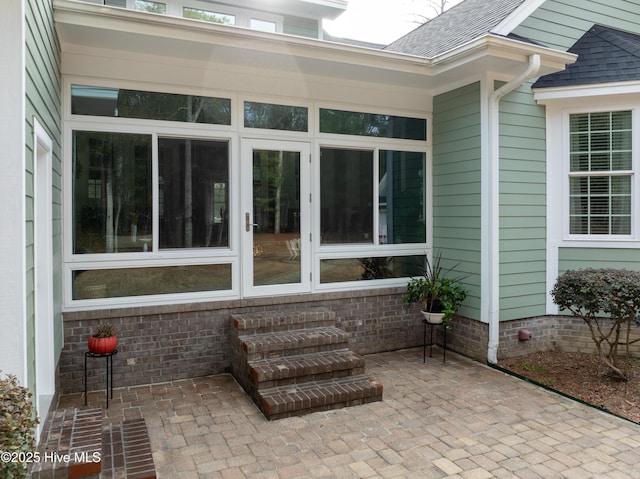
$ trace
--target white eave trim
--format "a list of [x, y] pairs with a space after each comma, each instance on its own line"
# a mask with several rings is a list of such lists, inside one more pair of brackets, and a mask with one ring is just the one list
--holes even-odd
[[564, 69], [566, 64], [575, 62], [575, 55], [491, 34], [486, 35], [460, 46], [432, 59], [406, 54], [275, 33], [261, 32], [240, 27], [214, 24], [176, 17], [153, 14], [71, 0], [54, 0], [54, 17], [64, 51], [70, 48], [85, 48], [79, 44], [65, 45], [65, 28], [76, 29], [82, 28], [110, 31], [116, 34], [132, 34], [206, 45], [214, 44], [231, 48], [320, 60], [418, 75], [432, 77], [484, 57], [492, 57], [507, 61], [513, 66], [518, 63], [527, 64], [530, 54], [539, 54], [542, 59], [542, 75]]
[[534, 99], [541, 104], [554, 100], [564, 100], [568, 99], [631, 94], [638, 94], [640, 91], [640, 80], [636, 81], [632, 81], [609, 83], [579, 85], [562, 87], [534, 89]]
[[468, 62], [472, 58], [480, 56], [493, 56], [516, 61], [526, 66], [529, 62], [530, 55], [538, 54], [541, 59], [541, 75], [545, 75], [555, 71], [563, 71], [567, 65], [572, 64], [577, 60], [577, 55], [522, 41], [508, 38], [490, 33], [466, 43], [454, 49], [444, 53], [432, 59], [433, 66], [440, 71], [449, 70], [450, 66]]

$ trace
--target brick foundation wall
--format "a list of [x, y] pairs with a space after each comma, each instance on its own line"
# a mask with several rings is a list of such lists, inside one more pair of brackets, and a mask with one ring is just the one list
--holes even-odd
[[[229, 372], [231, 363], [230, 327], [232, 314], [286, 310], [301, 310], [323, 307], [336, 312], [338, 327], [350, 333], [350, 346], [353, 351], [364, 354], [414, 347], [422, 344], [422, 317], [417, 307], [409, 308], [402, 302], [403, 287], [386, 289], [214, 302], [73, 312], [63, 313], [65, 344], [59, 364], [61, 394], [84, 391], [84, 354], [88, 337], [98, 324], [107, 320], [118, 329], [118, 353], [114, 358], [114, 387], [120, 387], [162, 382], [179, 379]], [[105, 361], [101, 359], [88, 359], [88, 390], [100, 390], [105, 388]]]
[[[556, 349], [568, 352], [578, 352], [591, 354], [597, 351], [587, 326], [582, 319], [569, 316], [543, 316], [510, 321], [500, 322], [498, 360], [524, 356], [535, 352]], [[486, 362], [489, 327], [487, 323], [457, 316], [452, 321], [452, 327], [447, 336], [447, 347], [463, 355], [481, 362]], [[519, 341], [519, 329], [528, 329], [532, 334], [532, 339], [527, 341]], [[633, 357], [640, 357], [640, 340], [630, 347]], [[631, 340], [640, 338], [640, 327], [632, 326]], [[442, 328], [437, 328], [435, 332], [438, 344], [442, 344]]]
[[[88, 337], [93, 329], [102, 321], [109, 321], [119, 329], [119, 352], [114, 358], [114, 387], [139, 385], [229, 372], [231, 365], [231, 315], [282, 310], [305, 310], [322, 307], [336, 312], [336, 325], [350, 334], [350, 348], [361, 355], [421, 346], [423, 339], [422, 316], [416, 304], [409, 307], [402, 302], [403, 287], [386, 289], [214, 302], [63, 313], [65, 344], [59, 363], [60, 394], [83, 392], [84, 368], [84, 354]], [[593, 353], [594, 346], [586, 326], [581, 319], [564, 316], [548, 316], [501, 322], [498, 359], [523, 356], [533, 352], [557, 348], [564, 351]], [[455, 317], [447, 334], [447, 345], [449, 349], [482, 362], [487, 360], [488, 324], [462, 317]], [[91, 358], [88, 363], [88, 390], [100, 390], [105, 388], [105, 360]], [[530, 330], [534, 338], [528, 341], [518, 341], [518, 332], [522, 327]], [[436, 344], [442, 344], [442, 328], [435, 328]], [[635, 354], [640, 356], [640, 343], [634, 345]], [[640, 337], [640, 329], [633, 326], [635, 337]]]

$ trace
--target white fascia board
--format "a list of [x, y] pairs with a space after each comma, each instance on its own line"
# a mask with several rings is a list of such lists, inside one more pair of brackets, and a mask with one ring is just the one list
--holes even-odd
[[547, 0], [526, 0], [491, 31], [493, 33], [500, 35], [508, 35], [511, 33], [536, 10]]
[[[464, 63], [468, 63], [470, 59], [489, 56], [506, 60], [510, 60], [522, 64], [528, 64], [530, 56], [534, 54], [540, 55], [541, 61], [541, 68], [540, 75], [545, 75], [553, 72], [565, 70], [567, 64], [573, 64], [577, 59], [577, 55], [537, 45], [492, 34], [488, 34], [464, 44], [457, 48], [440, 55], [432, 59], [435, 72], [445, 71]], [[523, 69], [520, 64], [519, 70]]]
[[534, 89], [534, 99], [541, 104], [545, 104], [550, 101], [603, 96], [621, 95], [630, 94], [636, 94], [640, 92], [640, 81], [623, 82], [592, 84], [571, 86], [554, 88]]

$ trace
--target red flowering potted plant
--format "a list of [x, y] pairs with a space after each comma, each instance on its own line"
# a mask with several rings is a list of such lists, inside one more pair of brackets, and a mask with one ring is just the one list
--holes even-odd
[[88, 343], [88, 347], [89, 351], [95, 354], [109, 354], [117, 348], [118, 340], [116, 335], [117, 331], [110, 323], [102, 323], [89, 338]]

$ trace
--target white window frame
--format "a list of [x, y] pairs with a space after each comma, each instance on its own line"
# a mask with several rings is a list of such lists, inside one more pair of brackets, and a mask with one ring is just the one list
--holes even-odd
[[[241, 173], [240, 169], [242, 141], [247, 138], [279, 140], [307, 141], [311, 144], [312, 273], [311, 292], [339, 291], [347, 287], [353, 290], [361, 290], [400, 286], [406, 283], [406, 278], [396, 278], [338, 283], [320, 283], [320, 260], [361, 257], [400, 256], [424, 256], [432, 247], [432, 116], [424, 112], [373, 107], [369, 105], [320, 102], [301, 98], [260, 95], [241, 95], [236, 92], [212, 91], [200, 88], [186, 89], [170, 85], [149, 84], [144, 82], [98, 80], [93, 78], [75, 76], [65, 78], [63, 94], [63, 118], [64, 170], [71, 171], [72, 160], [71, 142], [73, 130], [148, 134], [153, 136], [153, 166], [156, 175], [153, 179], [154, 216], [157, 209], [157, 137], [201, 138], [207, 140], [229, 140], [230, 155], [229, 202], [229, 248], [202, 248], [85, 255], [72, 255], [72, 175], [64, 175], [63, 200], [65, 311], [96, 309], [137, 305], [160, 305], [199, 301], [241, 299], [242, 264], [240, 234]], [[319, 156], [321, 147], [354, 148], [374, 151], [375, 176], [377, 175], [379, 150], [424, 152], [426, 160], [425, 196], [426, 214], [426, 242], [419, 244], [320, 245]], [[184, 94], [193, 94], [231, 99], [232, 116], [230, 125], [216, 125], [108, 117], [71, 115], [71, 84]], [[135, 268], [185, 265], [214, 264], [231, 264], [232, 286], [230, 290], [76, 300], [72, 299], [72, 271], [80, 269]], [[427, 141], [319, 133], [319, 116], [320, 108], [420, 118], [427, 120]], [[244, 101], [250, 101], [308, 107], [309, 111], [309, 132], [296, 132], [244, 128]], [[375, 225], [373, 231], [378, 232], [378, 186], [374, 177]], [[158, 232], [154, 230], [154, 240], [157, 244]]]
[[[235, 26], [246, 28], [250, 28], [252, 19], [275, 23], [277, 33], [283, 33], [284, 16], [260, 11], [244, 9], [220, 3], [199, 1], [200, 0], [157, 0], [158, 3], [164, 3], [166, 6], [166, 15], [183, 18], [183, 7], [196, 9], [223, 15], [231, 15], [235, 17]], [[135, 0], [126, 0], [127, 9], [135, 10]]]
[[[231, 125], [216, 125], [109, 117], [78, 115], [71, 115], [71, 85], [75, 84], [117, 88], [230, 98], [232, 111], [237, 110], [239, 103], [234, 94], [206, 91], [185, 91], [137, 83], [121, 82], [116, 86], [108, 82], [78, 77], [70, 77], [65, 80], [63, 93], [64, 139], [64, 171], [72, 172], [73, 152], [71, 147], [73, 131], [91, 131], [144, 134], [152, 136], [152, 146], [153, 248], [152, 252], [135, 252], [88, 254], [74, 254], [71, 239], [73, 235], [73, 179], [71, 174], [64, 176], [63, 197], [64, 264], [63, 268], [64, 310], [95, 309], [125, 304], [174, 304], [178, 302], [223, 299], [234, 299], [240, 297], [240, 239], [236, 233], [239, 204], [239, 149], [240, 139], [236, 117], [232, 114]], [[158, 249], [158, 162], [157, 151], [158, 137], [167, 137], [201, 139], [209, 141], [229, 141], [229, 246], [221, 248]], [[72, 299], [73, 285], [72, 272], [76, 270], [136, 268], [187, 265], [207, 265], [212, 264], [231, 264], [232, 285], [230, 290], [76, 300]]]
[[[390, 110], [381, 108], [372, 111], [370, 106], [327, 103], [318, 103], [314, 107], [315, 143], [313, 155], [316, 159], [313, 170], [315, 180], [313, 184], [314, 212], [312, 230], [314, 239], [313, 266], [312, 271], [317, 272], [313, 279], [313, 288], [317, 291], [334, 291], [346, 288], [355, 289], [368, 289], [374, 287], [391, 287], [406, 283], [404, 278], [394, 278], [352, 282], [320, 283], [320, 265], [322, 260], [331, 259], [344, 259], [364, 257], [422, 256], [433, 249], [433, 207], [432, 194], [433, 190], [432, 137], [432, 115], [413, 111]], [[373, 226], [374, 239], [371, 244], [339, 244], [321, 245], [320, 240], [321, 229], [320, 220], [320, 151], [324, 148], [344, 148], [371, 151], [373, 155]], [[425, 188], [424, 195], [426, 231], [424, 243], [400, 244], [379, 244], [379, 183], [377, 179], [379, 175], [379, 150], [417, 152], [425, 154]], [[427, 141], [366, 136], [324, 133], [320, 132], [320, 109], [331, 109], [347, 111], [398, 116], [425, 119], [427, 125]]]
[[[640, 84], [631, 87], [627, 84], [606, 86], [598, 85], [592, 88], [543, 90], [536, 92], [535, 97], [538, 102], [546, 106], [547, 130], [547, 219], [549, 244], [559, 247], [614, 248], [640, 248], [640, 98]], [[572, 173], [570, 169], [570, 114], [607, 112], [611, 111], [632, 111], [632, 139], [631, 210], [631, 231], [629, 235], [579, 235], [570, 233], [570, 190], [569, 179]], [[607, 170], [604, 175], [617, 174]]]
[[[563, 120], [567, 133], [567, 141], [565, 166], [567, 182], [567, 191], [566, 196], [567, 206], [564, 236], [571, 239], [581, 239], [590, 240], [594, 238], [617, 239], [632, 239], [633, 235], [635, 219], [633, 203], [634, 193], [638, 189], [633, 187], [635, 178], [633, 164], [633, 160], [636, 156], [634, 128], [637, 123], [635, 120], [636, 112], [632, 109], [627, 108], [623, 110], [613, 109], [586, 111], [579, 110], [577, 111], [567, 111], [567, 114], [563, 116]], [[571, 116], [576, 114], [605, 113], [621, 112], [626, 111], [631, 112], [632, 120], [632, 165], [631, 170], [577, 171], [572, 171], [570, 165], [571, 148], [570, 143], [571, 130], [570, 123]], [[572, 178], [599, 177], [613, 177], [616, 176], [631, 177], [631, 225], [629, 234], [597, 234], [571, 233], [570, 229], [571, 225], [570, 208], [570, 183]], [[589, 221], [591, 221], [591, 215], [589, 215]]]

